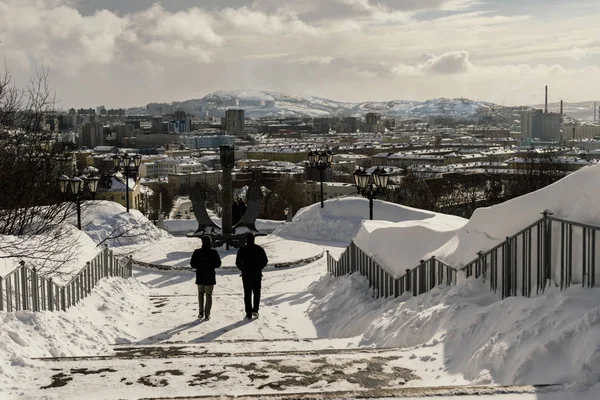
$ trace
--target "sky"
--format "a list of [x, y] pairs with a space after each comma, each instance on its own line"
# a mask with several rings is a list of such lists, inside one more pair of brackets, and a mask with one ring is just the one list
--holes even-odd
[[39, 0], [0, 0], [0, 55], [18, 85], [25, 86], [40, 67], [49, 69], [51, 83], [60, 107], [128, 107], [198, 98], [217, 90], [242, 89], [264, 89], [352, 102], [398, 100], [423, 100], [440, 97], [463, 97], [509, 105], [538, 104], [544, 101], [544, 85], [549, 85], [549, 101], [573, 102], [599, 99], [600, 88], [600, 28], [598, 0], [363, 0]]

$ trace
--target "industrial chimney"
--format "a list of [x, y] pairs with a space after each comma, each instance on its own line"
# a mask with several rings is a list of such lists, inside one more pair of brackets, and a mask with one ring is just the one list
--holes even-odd
[[563, 100], [561, 100], [560, 103], [560, 114], [562, 117], [563, 113]]
[[594, 102], [594, 122], [597, 122], [597, 113], [598, 107], [597, 109], [597, 104], [598, 103]]
[[545, 89], [545, 108], [544, 113], [548, 113], [548, 87], [546, 84]]

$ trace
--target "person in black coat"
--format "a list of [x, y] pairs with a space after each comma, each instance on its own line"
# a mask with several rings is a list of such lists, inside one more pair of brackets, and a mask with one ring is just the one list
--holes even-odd
[[246, 245], [240, 248], [237, 253], [236, 260], [236, 266], [241, 272], [244, 291], [244, 298], [246, 318], [251, 319], [253, 316], [258, 317], [259, 306], [261, 293], [261, 289], [262, 271], [269, 261], [263, 248], [255, 243], [255, 237], [251, 231], [246, 234]]
[[[212, 295], [215, 284], [216, 286], [216, 276], [215, 269], [221, 267], [221, 261], [219, 253], [210, 247], [212, 243], [210, 236], [202, 236], [202, 247], [193, 252], [190, 262], [191, 267], [196, 270], [196, 283], [198, 290], [199, 313], [198, 318], [210, 319], [210, 313], [212, 305]], [[204, 297], [206, 294], [206, 304], [205, 306]]]

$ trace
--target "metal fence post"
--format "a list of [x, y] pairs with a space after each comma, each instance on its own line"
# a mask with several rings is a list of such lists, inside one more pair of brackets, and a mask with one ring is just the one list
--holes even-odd
[[31, 283], [32, 297], [32, 301], [33, 311], [36, 312], [40, 311], [39, 302], [38, 280], [37, 271], [35, 267], [32, 270]]
[[109, 261], [108, 252], [108, 248], [106, 245], [105, 249], [105, 253], [103, 259], [103, 277], [108, 277], [109, 275]]
[[133, 277], [132, 276], [133, 260], [131, 255], [129, 256], [128, 267], [128, 274], [127, 278]]
[[63, 287], [61, 288], [60, 289], [60, 293], [62, 309], [64, 311], [66, 311], [66, 303], [65, 288]]
[[411, 270], [409, 269], [406, 270], [405, 281], [406, 286], [405, 291], [407, 292], [411, 291]]
[[47, 283], [47, 296], [48, 294], [47, 301], [49, 311], [54, 311], [54, 286], [51, 278], [50, 277]]
[[22, 305], [22, 310], [28, 310], [29, 308], [29, 304], [27, 280], [27, 272], [25, 267], [25, 263], [22, 259], [20, 262], [21, 268], [21, 288], [22, 302], [21, 307]]

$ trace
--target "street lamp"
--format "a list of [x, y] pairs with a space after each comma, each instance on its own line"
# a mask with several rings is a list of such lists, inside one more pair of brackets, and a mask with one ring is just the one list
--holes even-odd
[[94, 200], [98, 184], [99, 178], [95, 176], [90, 176], [81, 178], [77, 177], [70, 178], [65, 175], [63, 175], [58, 178], [58, 182], [61, 193], [65, 195], [70, 187], [72, 196], [75, 196], [77, 215], [77, 226], [80, 231], [81, 229], [81, 201], [85, 193], [85, 189], [87, 186], [87, 191]]
[[333, 161], [333, 157], [334, 153], [329, 149], [325, 151], [310, 151], [307, 156], [309, 166], [318, 170], [320, 178], [321, 204], [321, 208], [324, 208], [323, 178], [323, 172], [328, 168], [330, 168]]
[[122, 157], [117, 154], [113, 157], [113, 163], [115, 168], [115, 172], [123, 172], [125, 176], [126, 192], [126, 209], [129, 213], [129, 177], [132, 176], [136, 178], [138, 173], [138, 169], [141, 163], [142, 158], [139, 154], [132, 157], [129, 154], [125, 153]]
[[370, 220], [373, 220], [373, 200], [378, 196], [384, 193], [389, 181], [389, 175], [385, 170], [378, 167], [370, 174], [363, 169], [359, 167], [353, 174], [358, 193], [369, 199]]

